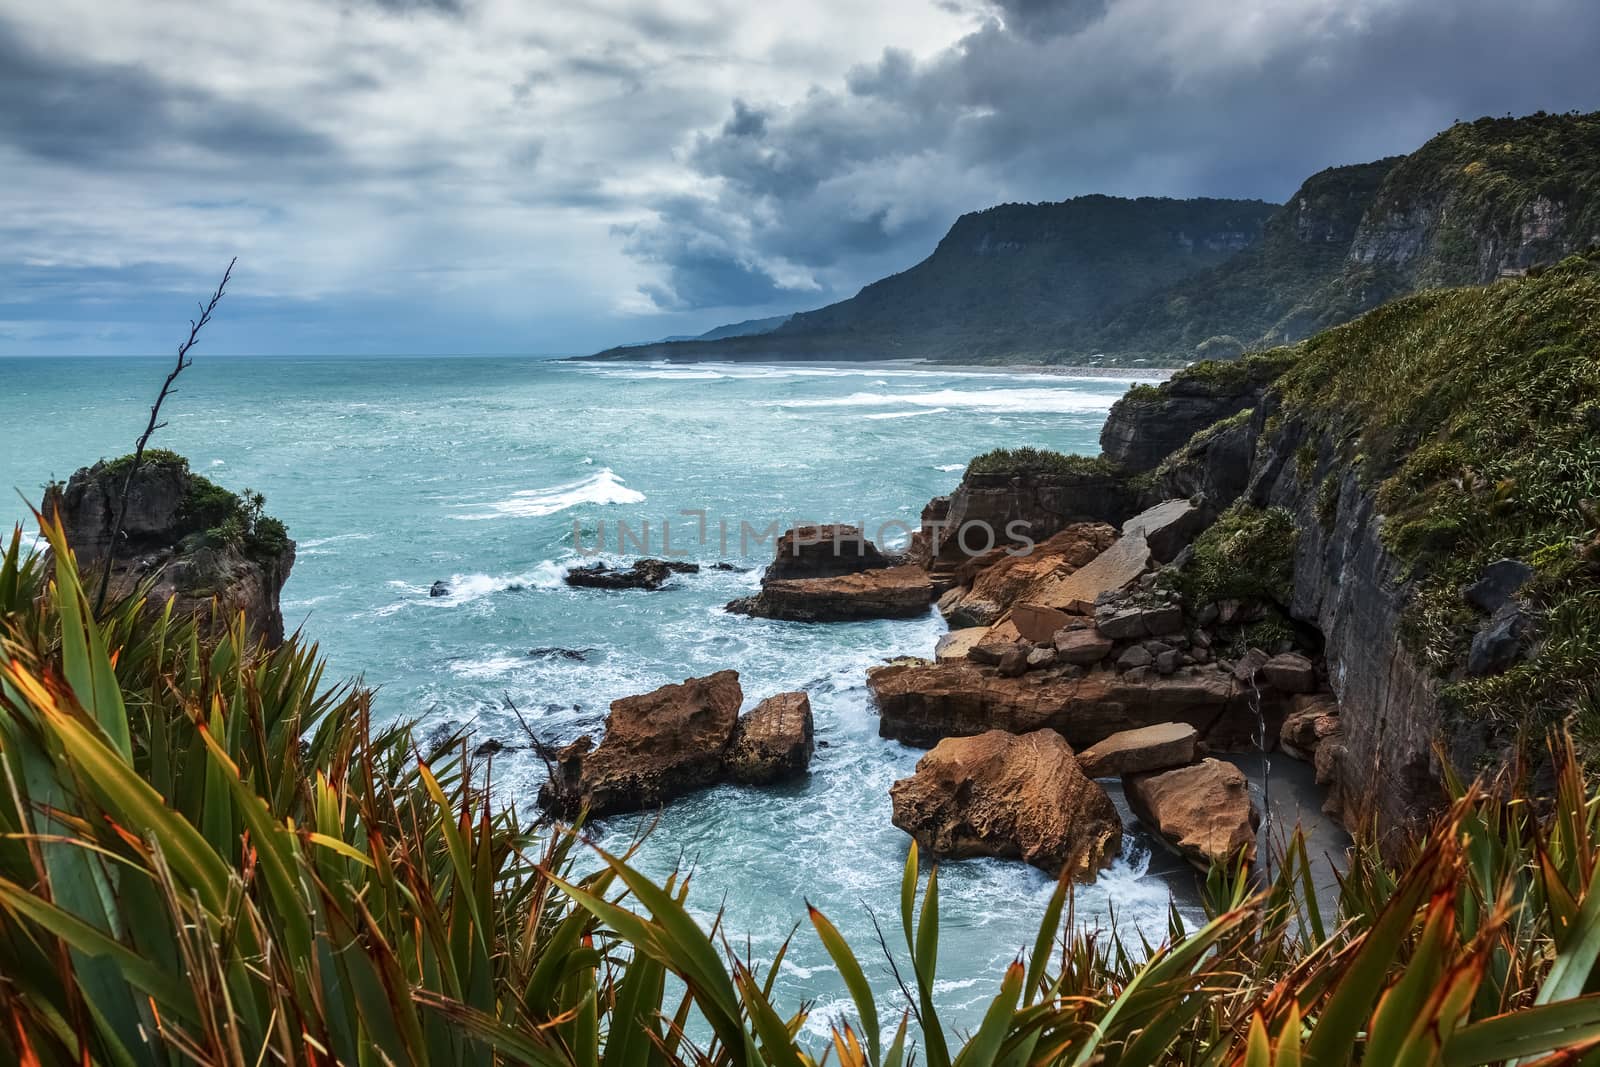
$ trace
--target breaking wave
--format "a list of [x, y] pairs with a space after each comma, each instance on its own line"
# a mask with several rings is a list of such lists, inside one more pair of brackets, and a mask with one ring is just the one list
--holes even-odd
[[580, 480], [546, 488], [517, 491], [505, 500], [479, 505], [461, 505], [465, 507], [481, 507], [487, 509], [454, 517], [463, 520], [482, 520], [508, 517], [535, 518], [547, 516], [584, 504], [637, 504], [646, 501], [644, 494], [628, 487], [610, 468], [601, 468], [595, 474]]

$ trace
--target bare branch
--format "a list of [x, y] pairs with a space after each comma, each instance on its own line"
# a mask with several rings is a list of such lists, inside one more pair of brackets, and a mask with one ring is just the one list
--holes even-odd
[[123, 527], [132, 485], [141, 463], [146, 446], [155, 431], [165, 427], [167, 423], [159, 420], [161, 406], [173, 391], [173, 383], [181, 372], [193, 363], [189, 353], [223, 297], [238, 257], [230, 262], [208, 302], [197, 304], [200, 310], [199, 319], [190, 320], [189, 336], [178, 346], [175, 365], [167, 375], [151, 409], [145, 430], [138, 438], [132, 460], [124, 479], [95, 603], [96, 614], [103, 610], [111, 573]]

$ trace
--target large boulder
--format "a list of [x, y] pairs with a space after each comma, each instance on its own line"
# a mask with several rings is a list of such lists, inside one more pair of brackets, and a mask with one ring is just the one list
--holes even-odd
[[935, 660], [941, 662], [958, 662], [966, 659], [972, 650], [980, 644], [988, 632], [988, 627], [976, 626], [952, 630], [940, 637], [935, 648]]
[[1336, 737], [1339, 730], [1339, 713], [1336, 699], [1330, 694], [1295, 697], [1279, 733], [1280, 746], [1285, 753], [1301, 761], [1316, 764], [1318, 751], [1327, 739]]
[[882, 618], [913, 618], [929, 612], [933, 587], [927, 572], [916, 565], [879, 568], [827, 578], [766, 581], [758, 595], [733, 601], [727, 605], [728, 612], [789, 621], [817, 623]]
[[1124, 779], [1125, 793], [1134, 812], [1178, 852], [1203, 871], [1211, 865], [1231, 863], [1242, 853], [1253, 863], [1259, 814], [1250, 796], [1247, 779], [1235, 765], [1209, 757], [1196, 764], [1165, 771], [1131, 775]]
[[591, 749], [570, 747], [561, 751], [558, 770], [539, 792], [539, 804], [549, 810], [570, 818], [586, 807], [593, 816], [658, 807], [669, 799], [723, 780], [727, 753], [737, 725], [742, 692], [737, 671], [727, 670], [702, 678], [693, 678], [641, 695], [622, 698], [612, 703], [601, 744]]
[[[1022, 734], [1045, 728], [1059, 731], [1073, 748], [1084, 749], [1119, 731], [1168, 722], [1189, 723], [1216, 751], [1253, 749], [1258, 725], [1250, 688], [1222, 670], [1187, 667], [1168, 677], [1147, 670], [1139, 676], [1060, 665], [1007, 678], [999, 669], [969, 661], [962, 663], [901, 662], [869, 670], [867, 682], [879, 710], [879, 735], [928, 748], [945, 738], [976, 735], [995, 728]], [[1261, 709], [1273, 730], [1281, 720], [1284, 708], [1276, 695], [1263, 694]]]
[[1038, 583], [1028, 593], [1029, 602], [1075, 614], [1091, 614], [1098, 598], [1128, 588], [1144, 573], [1151, 561], [1149, 546], [1142, 533], [1137, 531], [1118, 539], [1089, 563], [1067, 574], [1055, 575]]
[[1206, 516], [1201, 506], [1187, 499], [1169, 499], [1142, 512], [1124, 523], [1121, 534], [1125, 537], [1139, 533], [1145, 538], [1153, 561], [1163, 564], [1170, 562], [1185, 548], [1206, 525]]
[[[190, 471], [186, 459], [171, 452], [148, 451], [128, 490], [126, 511], [112, 564], [108, 592], [114, 598], [129, 595], [149, 582], [146, 611], [159, 612], [172, 600], [174, 614], [194, 616], [209, 630], [222, 630], [242, 615], [249, 632], [276, 646], [285, 636], [279, 596], [295, 560], [295, 543], [286, 536], [282, 524], [260, 512], [260, 498], [250, 501]], [[112, 540], [130, 457], [76, 470], [67, 483], [50, 486], [40, 509], [47, 516], [58, 515], [85, 582], [91, 589], [97, 586]]]
[[1192, 724], [1168, 722], [1116, 733], [1079, 752], [1077, 758], [1084, 773], [1093, 778], [1104, 778], [1158, 770], [1187, 765], [1195, 760], [1200, 735]]
[[953, 625], [988, 625], [998, 620], [1004, 612], [1042, 582], [1067, 576], [1090, 563], [1110, 546], [1116, 538], [1114, 528], [1104, 523], [1076, 523], [1029, 548], [1014, 545], [1007, 549], [997, 549], [964, 565], [956, 571], [957, 579], [966, 582], [966, 588], [941, 600], [940, 609]]
[[814, 748], [814, 730], [812, 712], [808, 695], [803, 692], [788, 692], [769, 697], [739, 719], [728, 751], [727, 762], [730, 777], [737, 782], [749, 784], [765, 784], [802, 776], [807, 772]]
[[1091, 881], [1119, 852], [1122, 828], [1116, 809], [1104, 790], [1081, 772], [1067, 743], [1054, 731], [1042, 730], [1019, 736], [995, 729], [977, 736], [944, 740], [918, 762], [914, 775], [891, 786], [894, 824], [914, 837], [921, 848], [936, 856], [955, 858], [990, 856], [1020, 859], [1057, 876], [1064, 870], [1078, 881]]

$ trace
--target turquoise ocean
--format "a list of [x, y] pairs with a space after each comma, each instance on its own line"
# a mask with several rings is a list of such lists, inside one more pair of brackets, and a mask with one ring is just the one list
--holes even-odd
[[[908, 838], [890, 824], [889, 785], [914, 767], [920, 752], [880, 738], [863, 680], [866, 667], [896, 655], [929, 655], [944, 626], [932, 610], [925, 619], [814, 626], [729, 616], [721, 605], [754, 589], [772, 546], [740, 533], [804, 521], [845, 521], [902, 542], [926, 501], [955, 487], [967, 460], [990, 448], [1029, 445], [1092, 455], [1107, 411], [1128, 380], [891, 365], [594, 365], [512, 358], [386, 359], [199, 358], [182, 377], [155, 444], [186, 454], [195, 470], [230, 488], [259, 490], [298, 543], [298, 558], [282, 598], [286, 622], [320, 644], [335, 676], [362, 676], [384, 717], [412, 717], [520, 746], [525, 740], [507, 699], [551, 742], [598, 731], [610, 700], [726, 668], [739, 670], [747, 707], [780, 690], [809, 691], [820, 745], [806, 782], [773, 789], [718, 787], [669, 805], [643, 846], [638, 862], [653, 875], [694, 868], [691, 904], [707, 923], [722, 908], [729, 940], [768, 960], [811, 902], [836, 921], [891, 1001], [893, 980], [877, 949], [873, 913], [891, 935]], [[165, 359], [0, 359], [0, 389], [15, 420], [0, 433], [0, 523], [24, 523], [46, 480], [130, 450], [167, 363]], [[980, 860], [943, 864], [939, 1003], [953, 1025], [974, 1025], [1008, 961], [1028, 946], [1053, 882], [1022, 864]], [[1076, 897], [1079, 923], [1163, 936], [1170, 904], [1197, 915], [1193, 876], [1134, 830], [1116, 864]], [[749, 568], [681, 576], [657, 593], [567, 589], [559, 576], [602, 536], [612, 559], [619, 520], [660, 555], [665, 521], [673, 553]], [[808, 926], [801, 927], [781, 969], [779, 1002], [816, 1004], [808, 1027], [820, 1036], [843, 1009], [843, 986]], [[524, 748], [494, 757], [495, 796], [532, 817], [543, 765]], [[603, 842], [623, 846], [652, 817], [616, 817], [597, 829]], [[585, 661], [530, 652], [550, 648], [587, 650]], [[449, 596], [429, 597], [434, 580], [449, 582]]]

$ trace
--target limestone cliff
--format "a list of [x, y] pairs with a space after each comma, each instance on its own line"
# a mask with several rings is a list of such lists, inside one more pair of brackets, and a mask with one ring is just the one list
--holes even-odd
[[[1443, 796], [1439, 741], [1453, 770], [1467, 779], [1503, 758], [1519, 735], [1536, 739], [1543, 729], [1574, 714], [1585, 732], [1600, 698], [1600, 632], [1592, 607], [1600, 593], [1600, 329], [1600, 256], [1575, 257], [1529, 278], [1409, 297], [1275, 355], [1281, 372], [1247, 410], [1200, 432], [1146, 477], [1152, 497], [1180, 489], [1207, 494], [1212, 509], [1282, 509], [1294, 518], [1291, 615], [1320, 631], [1343, 726], [1331, 761], [1336, 767], [1347, 819], [1398, 832], [1435, 808]], [[1159, 404], [1124, 411], [1124, 435], [1131, 440], [1169, 435]]]

